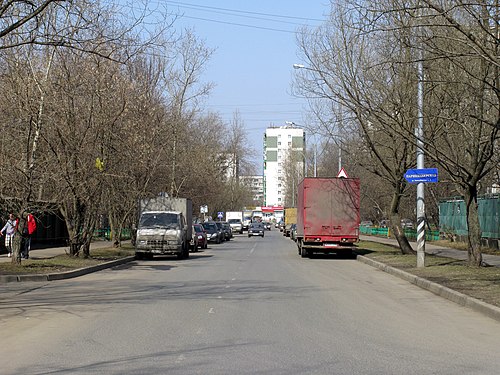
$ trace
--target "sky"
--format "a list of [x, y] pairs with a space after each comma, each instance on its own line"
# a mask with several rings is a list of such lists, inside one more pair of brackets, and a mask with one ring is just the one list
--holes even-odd
[[265, 130], [269, 125], [280, 126], [290, 121], [303, 126], [306, 117], [307, 105], [305, 99], [292, 96], [291, 87], [294, 72], [293, 63], [300, 63], [296, 38], [296, 31], [304, 25], [313, 28], [319, 26], [327, 19], [330, 9], [329, 0], [254, 0], [250, 1], [226, 0], [190, 0], [180, 1], [158, 0], [162, 5], [166, 5], [169, 13], [179, 14], [180, 18], [175, 22], [174, 27], [180, 29], [187, 27], [192, 28], [197, 36], [205, 41], [206, 46], [215, 50], [202, 77], [204, 82], [213, 82], [215, 86], [206, 104], [206, 108], [219, 113], [226, 123], [232, 122], [234, 112], [238, 110], [247, 133], [250, 145], [256, 151], [253, 160], [257, 163], [258, 173], [262, 173], [262, 142]]

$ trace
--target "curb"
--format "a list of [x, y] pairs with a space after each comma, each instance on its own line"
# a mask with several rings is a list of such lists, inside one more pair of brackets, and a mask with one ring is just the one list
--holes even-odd
[[0, 283], [17, 282], [36, 282], [51, 281], [67, 279], [78, 277], [105, 269], [128, 263], [135, 260], [135, 256], [130, 256], [123, 258], [107, 262], [97, 265], [90, 267], [82, 268], [65, 272], [45, 274], [7, 275], [0, 276]]
[[500, 322], [500, 308], [486, 303], [482, 301], [451, 289], [441, 285], [387, 265], [373, 260], [359, 254], [356, 259], [361, 262], [398, 277], [415, 285], [421, 288], [429, 291], [439, 296], [447, 299], [462, 306], [470, 308]]

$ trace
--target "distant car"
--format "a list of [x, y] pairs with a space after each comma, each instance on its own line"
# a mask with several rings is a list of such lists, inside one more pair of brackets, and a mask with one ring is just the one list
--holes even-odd
[[205, 230], [207, 234], [207, 238], [208, 242], [214, 242], [219, 245], [222, 241], [222, 233], [219, 229], [215, 222], [204, 222], [202, 225]]
[[414, 228], [414, 224], [413, 224], [412, 220], [408, 219], [401, 219], [401, 227], [404, 229], [412, 229]]
[[241, 234], [243, 233], [243, 225], [241, 219], [229, 219], [228, 222], [231, 227], [233, 231], [234, 232], [232, 233], [237, 232]]
[[229, 223], [225, 222], [222, 222], [222, 228], [224, 232], [225, 236], [225, 240], [229, 241], [233, 236], [232, 228]]
[[221, 242], [223, 242], [227, 240], [227, 236], [226, 231], [223, 226], [223, 222], [218, 221], [214, 223], [216, 224], [218, 228], [221, 233], [222, 239], [221, 237]]
[[297, 227], [296, 224], [292, 224], [291, 226], [290, 233], [290, 237], [293, 241], [297, 241], [296, 240]]
[[390, 221], [386, 219], [382, 220], [380, 222], [380, 227], [383, 228], [388, 228], [390, 225]]
[[261, 223], [251, 223], [248, 230], [248, 237], [255, 236], [259, 236], [264, 237], [264, 233], [265, 229], [263, 224]]
[[189, 246], [191, 252], [197, 252], [200, 245], [199, 244], [199, 240], [195, 230], [194, 225], [192, 227], [192, 234]]
[[373, 222], [370, 220], [365, 220], [367, 221], [363, 221], [360, 223], [360, 227], [371, 227], [373, 226]]
[[292, 225], [295, 225], [293, 224], [289, 224], [285, 226], [283, 231], [283, 235], [287, 237], [290, 237], [291, 235], [291, 231]]
[[264, 225], [265, 229], [270, 230], [271, 230], [271, 222], [265, 222]]
[[207, 249], [208, 243], [207, 237], [207, 233], [206, 232], [201, 224], [194, 224], [193, 227], [193, 231], [197, 237], [198, 238], [198, 242], [199, 248], [203, 249]]
[[278, 224], [278, 227], [281, 233], [282, 231], [283, 233], [285, 225], [284, 221], [280, 221]]

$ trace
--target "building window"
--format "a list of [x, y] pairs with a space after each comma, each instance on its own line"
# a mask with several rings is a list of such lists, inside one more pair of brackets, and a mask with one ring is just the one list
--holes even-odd
[[291, 133], [290, 135], [289, 133], [288, 138], [291, 139], [292, 137]]
[[278, 191], [278, 195], [281, 195], [281, 191]]
[[280, 146], [281, 144], [281, 142], [278, 142], [277, 145]]

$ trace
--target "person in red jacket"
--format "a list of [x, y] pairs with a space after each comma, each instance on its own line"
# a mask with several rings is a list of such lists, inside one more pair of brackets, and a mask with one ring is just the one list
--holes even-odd
[[31, 244], [31, 240], [32, 236], [36, 229], [36, 222], [34, 216], [30, 213], [28, 213], [26, 217], [26, 222], [24, 230], [24, 245], [22, 250], [21, 257], [23, 259], [29, 259], [29, 253]]

